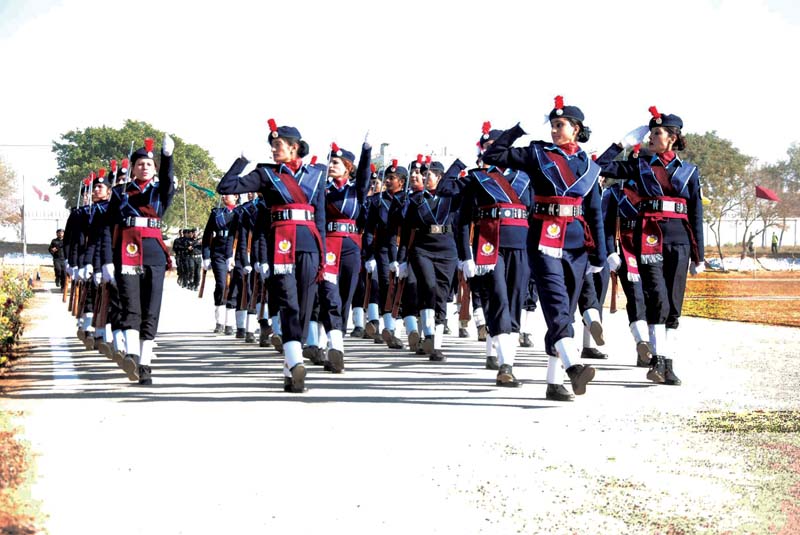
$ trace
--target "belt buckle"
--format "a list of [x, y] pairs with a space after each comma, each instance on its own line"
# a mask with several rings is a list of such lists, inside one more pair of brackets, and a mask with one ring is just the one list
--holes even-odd
[[430, 228], [430, 232], [434, 234], [441, 234], [441, 226], [437, 224], [438, 225], [432, 225]]

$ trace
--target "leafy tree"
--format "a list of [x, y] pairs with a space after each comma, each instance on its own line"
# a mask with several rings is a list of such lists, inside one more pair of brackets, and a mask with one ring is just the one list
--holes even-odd
[[6, 163], [1, 157], [0, 160], [0, 191], [5, 192], [0, 199], [0, 226], [9, 226], [16, 227], [18, 235], [21, 231], [21, 224], [22, 218], [20, 208], [21, 203], [17, 197], [16, 176], [13, 170]]
[[721, 220], [741, 207], [742, 199], [741, 181], [752, 159], [735, 148], [730, 141], [719, 137], [713, 130], [704, 134], [686, 134], [687, 148], [681, 157], [697, 165], [700, 171], [704, 198], [711, 202], [704, 203], [704, 220], [709, 224], [709, 228], [714, 235], [721, 261], [724, 260], [720, 235]]
[[[58, 188], [61, 196], [68, 200], [67, 204], [72, 206], [77, 198], [82, 180], [88, 176], [90, 172], [109, 167], [111, 159], [116, 159], [118, 163], [129, 156], [132, 145], [134, 151], [142, 146], [147, 136], [156, 139], [156, 152], [160, 151], [160, 143], [164, 134], [147, 123], [127, 120], [121, 130], [105, 126], [70, 131], [62, 135], [60, 140], [52, 143], [59, 171], [58, 175], [49, 179], [50, 184]], [[184, 143], [180, 137], [170, 134], [176, 143], [173, 161], [178, 190], [171, 206], [164, 216], [164, 224], [171, 229], [184, 226], [197, 227], [204, 225], [210, 210], [217, 201], [196, 189], [187, 186], [190, 181], [214, 191], [215, 184], [211, 177], [220, 177], [221, 173], [206, 150], [196, 145]], [[183, 186], [186, 182], [186, 222], [184, 222], [184, 203]]]

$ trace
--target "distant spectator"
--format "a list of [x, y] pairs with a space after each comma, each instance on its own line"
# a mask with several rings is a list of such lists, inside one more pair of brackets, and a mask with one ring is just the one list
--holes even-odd
[[772, 234], [771, 241], [771, 250], [772, 254], [777, 254], [778, 252], [778, 248], [779, 240], [777, 235], [774, 231]]
[[49, 251], [53, 257], [53, 261], [56, 287], [63, 287], [65, 283], [65, 262], [64, 245], [63, 241], [64, 233], [64, 229], [58, 229], [56, 238], [52, 240], [49, 247]]

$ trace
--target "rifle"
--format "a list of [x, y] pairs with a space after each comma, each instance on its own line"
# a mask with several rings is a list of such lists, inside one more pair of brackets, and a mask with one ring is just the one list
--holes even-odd
[[73, 298], [70, 303], [71, 307], [71, 314], [76, 317], [80, 316], [79, 315], [80, 303], [82, 297], [83, 291], [83, 282], [80, 280], [78, 280], [75, 285]]
[[[471, 294], [469, 285], [467, 280], [464, 276], [463, 272], [459, 271], [458, 279], [459, 281], [459, 303], [460, 307], [459, 312], [459, 321], [468, 321], [471, 319], [470, 310], [470, 302]], [[470, 231], [469, 242], [471, 245], [474, 235], [474, 225], [470, 224]]]
[[[399, 315], [399, 311], [405, 286], [405, 283], [408, 277], [399, 280], [394, 297], [394, 299], [391, 310], [392, 317], [396, 319]], [[408, 265], [408, 260], [414, 241], [416, 229], [412, 229], [410, 234], [406, 257], [407, 269], [412, 269]]]
[[[92, 326], [98, 329], [100, 310], [101, 305], [103, 297], [104, 284], [103, 286], [102, 282], [100, 285], [97, 285], [97, 289], [94, 297], [93, 306], [94, 313], [92, 319]], [[104, 323], [100, 324], [104, 326]]]
[[371, 294], [372, 278], [372, 274], [368, 272], [364, 269], [366, 279], [365, 280], [365, 292], [363, 304], [363, 308], [366, 310], [368, 307], [370, 300]]
[[618, 276], [617, 272], [610, 272], [611, 284], [610, 314], [617, 312], [617, 302], [618, 280]]
[[[239, 309], [247, 310], [249, 306], [248, 292], [250, 288], [250, 277], [255, 273], [253, 269], [248, 276], [243, 270], [243, 277], [242, 290], [240, 298]], [[251, 250], [252, 240], [252, 232], [248, 232], [247, 241], [247, 247], [244, 254], [249, 255]]]
[[98, 286], [98, 292], [100, 295], [99, 304], [96, 308], [94, 318], [96, 331], [104, 328], [107, 322], [108, 310], [111, 290], [109, 286], [110, 283], [106, 282]]
[[206, 279], [207, 270], [203, 268], [201, 278], [201, 282], [198, 293], [198, 298], [202, 299], [204, 294], [204, 290]]
[[394, 302], [394, 297], [396, 292], [397, 278], [395, 273], [390, 272], [389, 277], [390, 278], [389, 285], [386, 302], [384, 303], [383, 312], [389, 312], [392, 310]]
[[65, 275], [64, 282], [62, 289], [62, 303], [67, 303], [68, 299], [67, 297], [68, 291], [67, 286], [69, 282], [71, 284], [72, 280], [70, 276], [69, 275]]
[[[222, 300], [224, 304], [227, 302], [232, 275], [233, 269], [226, 272], [225, 278], [225, 283]], [[234, 260], [238, 243], [238, 232], [234, 237], [233, 246], [232, 251], [233, 249]], [[235, 270], [235, 264], [234, 267]]]

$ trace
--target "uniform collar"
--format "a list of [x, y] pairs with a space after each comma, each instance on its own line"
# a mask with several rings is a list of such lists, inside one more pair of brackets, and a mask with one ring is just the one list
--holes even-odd
[[[564, 158], [568, 160], [576, 157], [582, 160], [586, 160], [587, 158], [586, 153], [582, 150], [578, 144], [569, 144], [564, 147], [568, 149], [568, 151], [566, 151], [562, 148], [552, 143], [544, 146], [544, 150], [561, 154]], [[574, 150], [576, 152], [571, 152]]]

